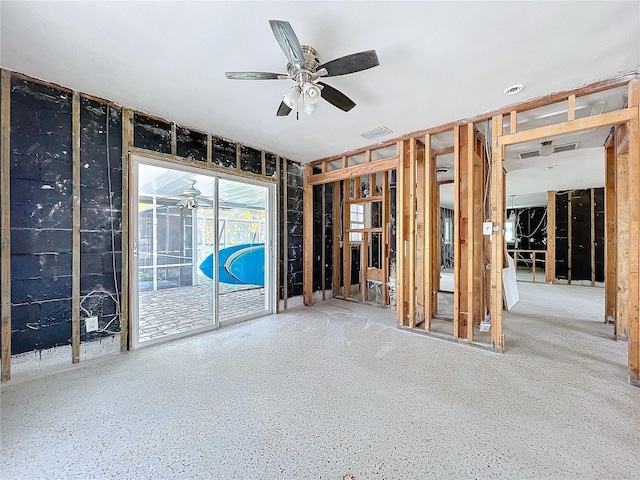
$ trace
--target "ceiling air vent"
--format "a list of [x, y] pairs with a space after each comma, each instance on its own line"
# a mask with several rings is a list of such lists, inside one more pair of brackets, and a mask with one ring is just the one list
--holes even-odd
[[370, 140], [384, 136], [388, 135], [388, 134], [392, 133], [387, 127], [381, 126], [361, 134], [360, 135], [360, 136], [368, 140]]
[[[563, 145], [555, 146], [553, 153], [558, 153], [567, 151], [576, 150], [579, 143], [575, 142], [573, 143], [565, 144]], [[523, 160], [526, 159], [540, 156], [539, 150], [534, 150], [530, 151], [524, 152], [518, 154], [519, 158]]]

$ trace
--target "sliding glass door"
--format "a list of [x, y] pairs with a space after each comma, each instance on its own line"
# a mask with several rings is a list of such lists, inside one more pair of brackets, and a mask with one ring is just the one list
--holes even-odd
[[272, 312], [274, 303], [273, 258], [268, 254], [273, 240], [272, 216], [274, 191], [273, 185], [226, 179], [210, 172], [134, 156], [132, 164], [134, 174], [132, 184], [133, 193], [131, 212], [133, 230], [132, 273], [133, 314], [132, 331], [134, 347], [215, 328], [219, 325], [256, 317]]

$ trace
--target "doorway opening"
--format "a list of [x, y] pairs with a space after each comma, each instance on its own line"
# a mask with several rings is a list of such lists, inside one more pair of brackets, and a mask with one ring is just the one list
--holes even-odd
[[133, 230], [132, 273], [132, 344], [133, 348], [216, 328], [220, 326], [273, 313], [275, 302], [274, 259], [273, 255], [275, 186], [266, 182], [226, 176], [205, 170], [144, 157], [132, 156], [133, 174], [131, 214]]

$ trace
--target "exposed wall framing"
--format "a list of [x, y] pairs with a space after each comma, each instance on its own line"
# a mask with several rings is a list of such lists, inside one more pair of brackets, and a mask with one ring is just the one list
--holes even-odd
[[[2, 247], [2, 381], [11, 378], [11, 356], [56, 347], [69, 348], [72, 362], [82, 361], [85, 351], [82, 344], [116, 335], [121, 350], [130, 349], [129, 273], [131, 269], [129, 246], [129, 155], [133, 153], [242, 177], [278, 182], [278, 207], [282, 207], [282, 214], [277, 215], [282, 236], [280, 242], [279, 295], [285, 306], [289, 295], [302, 295], [302, 172], [299, 164], [267, 152], [120, 106], [112, 102], [2, 69], [0, 92], [0, 158], [2, 191], [0, 207]], [[98, 332], [85, 332], [82, 310], [84, 301], [98, 285], [104, 294], [110, 293], [101, 286], [113, 283], [118, 297], [119, 315], [110, 324], [98, 312], [99, 328]], [[35, 200], [26, 191], [47, 196], [42, 214], [31, 215]], [[297, 242], [292, 248], [286, 243], [291, 231]], [[15, 174], [18, 187], [11, 193], [10, 186]], [[106, 264], [100, 259], [106, 255], [115, 257]], [[291, 262], [287, 256], [289, 249], [297, 257]], [[12, 266], [19, 275], [11, 279]], [[48, 168], [39, 168], [43, 158]], [[11, 167], [13, 154], [16, 160], [15, 168]], [[11, 245], [12, 234], [18, 239]], [[15, 303], [11, 297], [17, 291]], [[104, 330], [107, 323], [113, 328]]]
[[[621, 125], [620, 131], [629, 131], [627, 140], [617, 142], [616, 150], [607, 149], [608, 177], [605, 209], [597, 191], [589, 191], [588, 208], [576, 212], [589, 218], [590, 224], [585, 242], [590, 244], [586, 252], [568, 252], [567, 259], [556, 259], [556, 249], [562, 240], [569, 247], [570, 231], [561, 232], [555, 228], [559, 197], [548, 191], [548, 219], [545, 280], [550, 283], [555, 280], [557, 267], [571, 279], [571, 257], [584, 253], [592, 267], [588, 274], [591, 285], [599, 280], [598, 268], [606, 272], [607, 299], [606, 316], [616, 318], [616, 328], [628, 332], [630, 353], [630, 381], [636, 381], [640, 355], [637, 336], [638, 296], [638, 131], [638, 89], [637, 71], [569, 91], [559, 92], [520, 104], [403, 136], [380, 144], [315, 161], [310, 165], [322, 167], [322, 173], [310, 174], [306, 179], [311, 185], [340, 180], [345, 199], [350, 198], [346, 179], [369, 172], [375, 162], [354, 164], [350, 160], [375, 149], [397, 146], [397, 166], [387, 165], [398, 186], [395, 208], [396, 248], [397, 324], [411, 329], [424, 321], [424, 330], [429, 331], [429, 309], [434, 313], [437, 307], [437, 279], [434, 268], [439, 250], [429, 241], [439, 242], [439, 238], [426, 234], [439, 218], [437, 191], [429, 189], [431, 168], [437, 155], [454, 153], [456, 252], [455, 268], [454, 337], [469, 341], [473, 340], [473, 325], [483, 320], [488, 310], [491, 323], [491, 347], [501, 351], [506, 347], [502, 327], [503, 292], [502, 270], [506, 260], [503, 224], [505, 220], [505, 147], [512, 145], [600, 127]], [[480, 225], [486, 214], [472, 194], [483, 187], [482, 180], [488, 172], [474, 153], [474, 124], [491, 118], [491, 167], [489, 213], [493, 228], [490, 243], [471, 227]], [[629, 107], [576, 120], [576, 98], [623, 85], [629, 85]], [[518, 113], [561, 102], [567, 109], [566, 119], [560, 123], [517, 132]], [[435, 150], [431, 149], [431, 136], [449, 131], [454, 132], [454, 145]], [[607, 226], [606, 267], [599, 263], [599, 230], [604, 230], [604, 217]], [[343, 205], [343, 239], [349, 235], [349, 209]], [[489, 278], [488, 303], [483, 305], [483, 276]], [[351, 262], [347, 257], [343, 262], [344, 279], [350, 277]], [[571, 228], [571, 201], [566, 201], [567, 230]], [[509, 115], [509, 132], [503, 133], [503, 115]], [[343, 280], [343, 294], [349, 298], [350, 282]], [[490, 247], [489, 272], [484, 269], [487, 258], [483, 255]], [[334, 292], [338, 291], [337, 275], [334, 271]], [[350, 249], [344, 248], [344, 258], [349, 256]], [[326, 165], [334, 166], [329, 172]]]

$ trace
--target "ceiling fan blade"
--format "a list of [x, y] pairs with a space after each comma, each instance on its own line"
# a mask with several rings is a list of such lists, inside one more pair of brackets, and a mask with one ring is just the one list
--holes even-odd
[[280, 79], [283, 74], [274, 73], [270, 72], [225, 72], [226, 77], [229, 79], [252, 80], [261, 80]]
[[277, 112], [277, 116], [286, 116], [290, 113], [292, 109], [287, 106], [284, 102], [281, 102]]
[[278, 20], [270, 20], [269, 22], [275, 37], [285, 55], [293, 67], [297, 64], [301, 66], [305, 66], [305, 61], [301, 46], [289, 22]]
[[328, 62], [319, 66], [318, 69], [326, 69], [328, 73], [328, 77], [343, 75], [365, 70], [379, 65], [378, 57], [374, 49], [367, 51], [351, 54]]
[[322, 86], [321, 93], [321, 97], [333, 105], [342, 110], [346, 112], [352, 109], [356, 104], [352, 100], [342, 93], [336, 89], [322, 82], [317, 82], [317, 84]]

